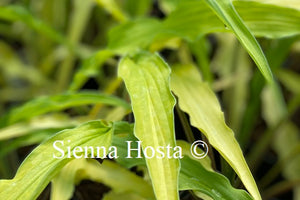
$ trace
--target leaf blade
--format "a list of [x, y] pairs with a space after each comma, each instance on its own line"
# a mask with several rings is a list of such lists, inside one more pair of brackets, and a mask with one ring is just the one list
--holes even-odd
[[215, 147], [236, 172], [252, 196], [256, 199], [261, 199], [255, 182], [244, 158], [239, 145], [235, 139], [232, 131], [225, 123], [224, 117], [215, 94], [213, 92], [206, 83], [202, 82], [199, 73], [194, 66], [188, 65], [183, 66], [174, 66], [171, 76], [171, 90], [178, 96], [180, 109], [190, 114], [191, 124], [196, 127], [202, 132], [203, 132], [208, 139], [211, 145]]
[[237, 199], [242, 200], [242, 199], [246, 200], [250, 200], [252, 199], [248, 193], [243, 190], [239, 190], [232, 187], [228, 179], [222, 175], [216, 172], [208, 171], [198, 162], [191, 159], [191, 158], [186, 157], [181, 160], [182, 167], [180, 173], [180, 190], [190, 190], [199, 191], [215, 199], [220, 199], [233, 200]]
[[55, 141], [59, 140], [67, 142], [68, 140], [72, 141], [69, 145], [71, 149], [80, 146], [95, 146], [99, 145], [99, 141], [107, 150], [111, 143], [113, 130], [112, 125], [102, 121], [93, 121], [84, 124], [74, 129], [65, 130], [58, 133], [37, 147], [23, 162], [14, 178], [10, 180], [0, 180], [0, 199], [18, 199], [29, 200], [36, 199], [49, 182], [62, 167], [74, 158], [67, 158], [67, 149], [64, 149], [64, 155], [62, 159], [58, 159], [53, 156], [55, 151], [52, 146]]
[[[136, 136], [142, 143], [143, 148], [149, 146], [154, 148], [170, 146], [175, 147], [174, 127], [173, 116], [173, 111], [175, 100], [170, 91], [169, 84], [169, 78], [170, 70], [168, 67], [158, 55], [154, 55], [147, 53], [141, 53], [132, 58], [124, 57], [120, 63], [118, 72], [125, 82], [126, 86], [131, 98], [132, 106], [135, 119], [135, 126], [134, 130]], [[178, 159], [165, 157], [161, 158], [156, 158], [146, 159], [146, 161], [155, 193], [157, 199], [161, 200], [168, 199], [172, 200], [179, 199], [178, 194], [178, 183], [179, 163]], [[162, 150], [166, 154], [166, 148]]]
[[261, 72], [263, 74], [267, 81], [272, 82], [273, 80], [273, 76], [267, 60], [263, 52], [255, 38], [249, 30], [240, 17], [233, 6], [230, 0], [205, 0], [205, 1], [217, 15], [235, 34], [238, 39], [247, 50], [250, 55], [257, 65]]

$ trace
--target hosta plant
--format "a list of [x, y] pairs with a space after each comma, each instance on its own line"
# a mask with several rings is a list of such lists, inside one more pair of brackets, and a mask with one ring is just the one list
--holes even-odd
[[[300, 93], [299, 59], [300, 5], [296, 0], [158, 0], [71, 0], [21, 0], [17, 1], [5, 0], [0, 3], [0, 161], [0, 199], [17, 200], [49, 199], [54, 200], [77, 199], [97, 199], [170, 200], [189, 199], [220, 200], [300, 199], [299, 113]], [[89, 188], [79, 190], [87, 179]]]

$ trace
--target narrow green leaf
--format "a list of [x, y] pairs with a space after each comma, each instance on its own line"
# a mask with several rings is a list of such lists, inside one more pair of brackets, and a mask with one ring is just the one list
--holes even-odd
[[[119, 74], [124, 80], [131, 99], [133, 111], [135, 118], [135, 124], [134, 131], [135, 135], [142, 143], [143, 150], [148, 146], [156, 149], [163, 146], [162, 152], [165, 154], [165, 157], [159, 158], [146, 158], [147, 165], [152, 182], [156, 197], [159, 200], [178, 200], [178, 186], [179, 160], [173, 157], [168, 158], [167, 154], [167, 146], [172, 147], [170, 154], [172, 157], [174, 153], [173, 149], [175, 146], [174, 121], [173, 111], [175, 100], [171, 93], [169, 86], [169, 81], [170, 69], [162, 59], [157, 55], [146, 53], [141, 53], [131, 57], [127, 56], [121, 60], [119, 67]], [[161, 157], [156, 152], [156, 156]]]
[[81, 92], [79, 93], [69, 93], [58, 95], [51, 96], [47, 97], [42, 97], [32, 100], [20, 107], [14, 109], [6, 116], [7, 124], [11, 124], [22, 120], [26, 120], [39, 115], [44, 114], [51, 111], [51, 112], [61, 110], [72, 107], [90, 104], [103, 103], [109, 105], [122, 106], [127, 109], [130, 109], [130, 106], [124, 101], [118, 98], [111, 96], [103, 94], [99, 94], [94, 92]]
[[[111, 144], [113, 131], [112, 124], [109, 124], [104, 121], [93, 121], [84, 124], [76, 128], [62, 131], [58, 133], [40, 145], [30, 153], [30, 154], [23, 162], [14, 178], [10, 180], [0, 180], [0, 199], [29, 200], [36, 199], [38, 196], [59, 171], [60, 169], [74, 158], [72, 153], [68, 159], [68, 146], [72, 150], [76, 147], [81, 147], [82, 149], [86, 146], [102, 146], [108, 149]], [[64, 143], [64, 147], [61, 143], [57, 145], [63, 153], [55, 149], [53, 145], [55, 141], [60, 141]], [[77, 156], [84, 156], [84, 153], [79, 153], [77, 150]], [[54, 156], [61, 157], [63, 158], [55, 158]], [[90, 151], [88, 155], [92, 155]], [[103, 155], [103, 152], [99, 153]]]
[[219, 173], [208, 171], [198, 162], [191, 159], [185, 156], [181, 161], [180, 179], [179, 183], [180, 190], [192, 190], [199, 191], [211, 197], [215, 200], [225, 199], [228, 200], [252, 200], [251, 196], [243, 190], [239, 190], [232, 187], [228, 179]]
[[195, 67], [190, 65], [180, 66], [174, 67], [171, 76], [171, 88], [178, 97], [179, 99], [179, 107], [190, 115], [191, 124], [199, 129], [208, 139], [211, 145], [220, 153], [236, 172], [252, 196], [256, 199], [261, 199], [258, 189], [245, 160], [242, 152], [238, 143], [234, 137], [232, 130], [225, 124], [225, 120], [218, 101], [215, 95], [206, 83], [202, 82], [199, 73]]
[[236, 36], [247, 50], [250, 55], [256, 63], [258, 67], [266, 79], [271, 83], [273, 79], [272, 73], [263, 52], [255, 38], [244, 23], [236, 11], [231, 2], [231, 0], [204, 0], [212, 9], [225, 24], [234, 32]]

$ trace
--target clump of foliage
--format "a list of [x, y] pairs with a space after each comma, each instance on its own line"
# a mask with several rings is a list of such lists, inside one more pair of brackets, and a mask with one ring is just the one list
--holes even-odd
[[[86, 180], [101, 183], [103, 190], [100, 195], [104, 200], [125, 199], [156, 199], [160, 200], [193, 199], [257, 200], [278, 197], [296, 200], [300, 199], [299, 113], [300, 95], [299, 57], [300, 5], [296, 0], [160, 0], [156, 1], [146, 0], [17, 0], [1, 0], [0, 5], [0, 121], [0, 199], [17, 200], [47, 199], [60, 200], [76, 197], [76, 186]], [[127, 150], [126, 141], [132, 141], [136, 146], [139, 140], [142, 147], [181, 146], [184, 158], [171, 157], [135, 158], [126, 158]], [[209, 155], [202, 159], [195, 159], [190, 152], [190, 146], [197, 138], [206, 141], [209, 147]], [[114, 145], [118, 150], [118, 158], [109, 157], [109, 152], [100, 150], [101, 159], [95, 159], [97, 153], [90, 150], [88, 155], [70, 153], [86, 146], [100, 146], [107, 150]], [[64, 146], [59, 160], [53, 144], [57, 141]], [[170, 150], [162, 149], [165, 156]], [[46, 188], [51, 185], [50, 193]]]

